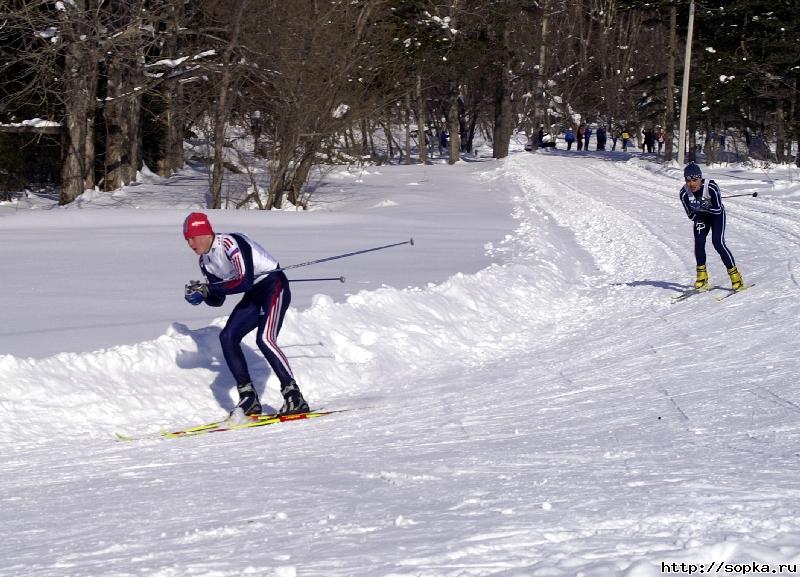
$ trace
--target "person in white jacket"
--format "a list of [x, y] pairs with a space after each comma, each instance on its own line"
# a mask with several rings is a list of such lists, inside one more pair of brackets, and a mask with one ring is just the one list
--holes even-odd
[[242, 233], [215, 233], [206, 214], [195, 212], [188, 215], [183, 224], [184, 236], [189, 246], [199, 257], [199, 266], [206, 280], [189, 282], [185, 288], [185, 300], [194, 306], [204, 302], [210, 306], [221, 306], [227, 296], [242, 293], [242, 298], [232, 311], [219, 337], [225, 360], [236, 382], [240, 400], [230, 415], [239, 410], [244, 416], [260, 414], [263, 410], [252, 382], [240, 341], [249, 333], [256, 329], [256, 343], [280, 382], [280, 388], [284, 401], [279, 414], [295, 414], [309, 411], [309, 407], [296, 383], [287, 359], [276, 340], [291, 299], [288, 280], [276, 260], [260, 245]]

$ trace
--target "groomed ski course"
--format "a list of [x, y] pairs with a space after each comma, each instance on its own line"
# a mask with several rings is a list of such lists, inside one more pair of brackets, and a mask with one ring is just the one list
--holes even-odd
[[[434, 577], [657, 577], [668, 567], [708, 568], [710, 563], [789, 565], [800, 571], [800, 328], [800, 187], [797, 173], [726, 167], [707, 169], [727, 193], [758, 190], [760, 198], [729, 200], [727, 239], [745, 279], [758, 285], [721, 303], [705, 293], [675, 304], [670, 299], [692, 281], [691, 225], [677, 201], [681, 170], [633, 158], [557, 151], [447, 166], [380, 168], [346, 190], [370, 190], [369, 209], [340, 202], [356, 221], [379, 213], [389, 234], [415, 236], [416, 247], [347, 263], [359, 273], [378, 263], [402, 272], [386, 286], [331, 297], [318, 285], [305, 306], [291, 309], [280, 338], [311, 403], [354, 410], [323, 419], [184, 439], [117, 443], [113, 431], [156, 431], [218, 418], [228, 392], [216, 341], [224, 316], [209, 322], [174, 322], [157, 338], [84, 351], [78, 347], [42, 357], [0, 354], [0, 528], [0, 575], [147, 577], [309, 576]], [[185, 213], [158, 207], [147, 219], [134, 209], [73, 212], [91, 234], [114, 212], [138, 229], [148, 219], [162, 236]], [[12, 235], [41, 234], [56, 221], [30, 213], [0, 215], [0, 243], [8, 260]], [[434, 246], [449, 235], [471, 235], [482, 245], [480, 260], [451, 246], [443, 255]], [[175, 224], [176, 245], [163, 258], [187, 280], [195, 270]], [[129, 251], [125, 265], [141, 281], [154, 255]], [[261, 364], [265, 402], [278, 406], [277, 385]], [[708, 243], [711, 282], [725, 284], [725, 270]], [[103, 310], [124, 299], [113, 291], [92, 296]], [[180, 284], [161, 294], [183, 315]], [[348, 227], [344, 250], [361, 241]], [[419, 212], [408, 217], [409, 194]], [[35, 285], [34, 267], [21, 280]], [[476, 270], [460, 270], [464, 262], [478, 262]], [[295, 260], [325, 255], [301, 252]]]

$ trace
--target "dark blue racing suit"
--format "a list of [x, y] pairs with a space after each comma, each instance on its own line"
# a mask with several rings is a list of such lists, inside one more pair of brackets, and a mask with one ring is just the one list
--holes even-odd
[[278, 346], [276, 341], [291, 300], [291, 294], [288, 280], [276, 261], [266, 250], [242, 233], [216, 234], [209, 251], [200, 257], [200, 267], [209, 282], [209, 293], [205, 301], [209, 306], [222, 306], [227, 295], [243, 293], [241, 301], [236, 305], [219, 336], [225, 360], [238, 385], [252, 382], [241, 343], [247, 334], [257, 328], [256, 344], [283, 386], [293, 380], [293, 375], [286, 356]]
[[709, 233], [711, 233], [713, 246], [719, 254], [726, 268], [731, 270], [735, 265], [734, 257], [726, 245], [724, 236], [726, 221], [725, 209], [722, 204], [718, 184], [713, 180], [703, 180], [703, 185], [693, 194], [685, 184], [680, 190], [680, 199], [688, 217], [693, 220], [694, 242], [694, 250], [697, 266], [706, 265], [706, 240]]

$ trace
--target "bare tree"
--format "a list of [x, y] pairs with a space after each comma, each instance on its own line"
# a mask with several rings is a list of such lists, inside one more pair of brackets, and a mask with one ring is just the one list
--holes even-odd
[[495, 103], [493, 141], [493, 158], [503, 158], [508, 156], [511, 133], [513, 127], [511, 98], [512, 90], [512, 80], [511, 76], [514, 68], [510, 43], [510, 34], [509, 23], [501, 19], [497, 33], [500, 49], [497, 58], [495, 70]]
[[96, 0], [77, 0], [63, 5], [58, 11], [61, 38], [64, 46], [63, 63], [63, 94], [65, 133], [65, 159], [62, 167], [60, 204], [68, 204], [87, 189], [94, 188], [94, 150], [95, 97], [97, 88], [97, 64], [99, 57], [98, 35], [99, 31], [99, 7]]
[[229, 107], [229, 95], [233, 82], [234, 70], [232, 60], [239, 47], [239, 40], [242, 29], [242, 20], [248, 0], [237, 0], [233, 6], [232, 17], [229, 23], [229, 37], [220, 62], [221, 75], [217, 88], [217, 99], [213, 114], [214, 144], [214, 152], [211, 187], [211, 208], [222, 208], [222, 185], [224, 169], [223, 161], [225, 142], [225, 132]]
[[669, 162], [672, 158], [673, 144], [675, 136], [675, 109], [674, 105], [675, 101], [675, 90], [677, 39], [677, 7], [673, 5], [669, 8], [670, 20], [669, 20], [667, 77], [665, 91], [665, 112], [664, 116], [665, 128], [665, 161]]
[[[312, 166], [335, 159], [345, 143], [356, 162], [387, 157], [373, 138], [374, 128], [383, 127], [389, 157], [397, 150], [410, 163], [410, 113], [416, 117], [421, 161], [426, 161], [425, 130], [449, 131], [451, 165], [463, 151], [473, 151], [475, 134], [482, 129], [497, 158], [507, 155], [514, 126], [529, 133], [546, 119], [553, 130], [577, 120], [626, 123], [629, 128], [659, 120], [667, 127], [667, 151], [670, 155], [677, 52], [686, 0], [515, 0], [503, 3], [480, 0], [298, 0], [232, 1], [132, 0], [122, 4], [98, 0], [0, 0], [0, 121], [38, 116], [62, 121], [61, 203], [67, 203], [100, 181], [108, 191], [130, 183], [144, 160], [165, 176], [182, 167], [184, 129], [193, 128], [213, 144], [210, 206], [221, 206], [226, 148], [237, 138], [252, 137], [253, 151], [240, 155], [240, 162], [264, 162], [269, 179], [264, 197], [254, 203], [265, 208], [279, 207], [287, 199], [301, 207], [307, 203]], [[719, 54], [699, 53], [693, 71], [693, 127], [742, 127], [776, 143], [779, 159], [789, 151], [799, 129], [797, 75], [789, 40], [799, 18], [789, 2], [732, 0], [724, 11], [702, 6], [698, 35]], [[260, 195], [265, 183], [251, 170], [253, 194]], [[699, 108], [702, 92], [714, 93], [713, 106]], [[406, 123], [405, 139], [392, 135]]]
[[144, 24], [142, 17], [144, 7], [142, 0], [137, 0], [118, 6], [108, 20], [114, 28], [108, 31], [115, 40], [105, 52], [105, 76], [106, 92], [103, 112], [105, 123], [105, 163], [104, 188], [109, 191], [117, 189], [133, 181], [141, 162], [140, 112], [142, 94], [144, 54]]
[[69, 2], [15, 2], [10, 13], [0, 12], [6, 25], [18, 30], [19, 37], [31, 39], [16, 51], [16, 61], [29, 82], [27, 90], [5, 96], [6, 106], [25, 107], [32, 94], [39, 94], [40, 107], [48, 110], [49, 117], [63, 122], [63, 154], [60, 201], [64, 205], [102, 180], [105, 190], [113, 190], [131, 182], [142, 163], [142, 98], [156, 90], [162, 78], [144, 74], [148, 56], [158, 53], [163, 9], [174, 0], [135, 0], [119, 5], [97, 0], [76, 0]]
[[[158, 86], [157, 97], [163, 104], [158, 119], [159, 131], [161, 135], [157, 166], [157, 172], [163, 176], [168, 176], [183, 167], [183, 143], [186, 120], [184, 90], [181, 75], [170, 68], [163, 76], [163, 80]], [[184, 49], [181, 31], [187, 20], [185, 3], [170, 3], [166, 8], [164, 41], [160, 53], [160, 59], [171, 64], [181, 61]]]
[[[270, 178], [265, 207], [280, 208], [285, 198], [297, 205], [304, 205], [302, 189], [325, 140], [396, 102], [399, 91], [390, 84], [394, 64], [385, 58], [387, 37], [381, 17], [389, 4], [381, 0], [374, 0], [357, 3], [336, 0], [327, 4], [304, 0], [289, 6], [278, 1], [264, 6], [262, 16], [270, 25], [250, 32], [247, 36], [247, 52], [254, 63], [248, 81], [248, 105], [261, 111], [265, 142], [269, 151], [267, 167]], [[305, 19], [295, 18], [298, 10], [305, 14]]]

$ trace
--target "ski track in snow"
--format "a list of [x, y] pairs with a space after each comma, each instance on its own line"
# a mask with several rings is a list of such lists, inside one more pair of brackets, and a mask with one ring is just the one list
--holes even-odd
[[[746, 279], [757, 280], [758, 287], [720, 303], [703, 294], [674, 305], [669, 299], [692, 281], [691, 225], [677, 202], [678, 182], [636, 163], [583, 162], [571, 154], [514, 155], [482, 178], [491, 194], [511, 194], [517, 227], [496, 250], [498, 262], [472, 275], [456, 274], [441, 284], [401, 290], [386, 288], [356, 294], [340, 304], [321, 296], [305, 311], [290, 310], [281, 337], [311, 397], [327, 408], [357, 409], [316, 421], [169, 441], [113, 442], [112, 431], [187, 424], [214, 416], [230, 391], [215, 385], [216, 340], [224, 318], [199, 331], [177, 323], [158, 340], [94, 352], [34, 359], [0, 356], [3, 474], [1, 501], [0, 575], [208, 577], [243, 575], [429, 577], [605, 576], [652, 577], [663, 574], [660, 563], [800, 563], [797, 338], [800, 214], [790, 203], [729, 204], [728, 240]], [[42, 415], [19, 410], [31, 400], [32, 393], [56, 399]], [[708, 243], [712, 280], [724, 284], [725, 271]], [[273, 382], [264, 393], [266, 403], [280, 404]], [[113, 411], [102, 410], [108, 390], [114, 391]], [[185, 399], [187, 410], [164, 400]]]

